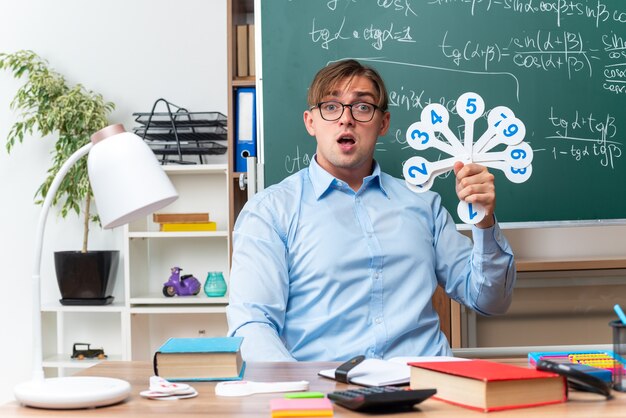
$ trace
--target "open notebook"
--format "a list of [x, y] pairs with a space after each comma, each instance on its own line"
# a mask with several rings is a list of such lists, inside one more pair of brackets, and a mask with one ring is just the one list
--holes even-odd
[[[375, 359], [366, 359], [349, 371], [348, 376], [350, 383], [365, 386], [379, 386], [404, 385], [409, 383], [410, 375], [410, 367], [406, 363], [413, 362], [457, 361], [465, 361], [468, 359], [443, 356], [410, 356], [408, 357], [395, 357], [389, 360]], [[317, 372], [321, 376], [335, 380], [335, 369], [327, 369]]]

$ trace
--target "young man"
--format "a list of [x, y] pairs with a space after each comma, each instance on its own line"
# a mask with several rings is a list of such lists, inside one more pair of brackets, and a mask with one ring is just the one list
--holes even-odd
[[330, 65], [318, 72], [309, 90], [308, 109], [304, 113], [305, 128], [317, 141], [316, 154], [309, 167], [262, 191], [246, 204], [235, 225], [232, 269], [230, 277], [230, 303], [227, 310], [229, 334], [244, 337], [242, 355], [248, 361], [343, 361], [360, 354], [376, 358], [425, 355], [451, 355], [450, 345], [440, 330], [438, 317], [430, 302], [437, 285], [441, 285], [451, 298], [484, 315], [504, 313], [510, 304], [515, 278], [514, 256], [494, 219], [495, 192], [493, 177], [482, 165], [457, 163], [455, 169], [458, 198], [485, 206], [488, 215], [473, 230], [473, 242], [457, 232], [453, 221], [434, 192], [415, 194], [403, 182], [384, 173], [373, 158], [377, 138], [387, 133], [390, 121], [385, 85], [377, 72], [351, 59]]

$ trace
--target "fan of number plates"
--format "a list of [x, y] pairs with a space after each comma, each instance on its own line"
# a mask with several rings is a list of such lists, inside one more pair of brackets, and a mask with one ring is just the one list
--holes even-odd
[[[481, 96], [472, 92], [466, 92], [459, 97], [456, 104], [456, 111], [465, 122], [463, 143], [456, 137], [449, 127], [449, 114], [445, 107], [440, 104], [428, 104], [421, 113], [421, 120], [410, 125], [406, 133], [407, 142], [413, 148], [420, 151], [430, 148], [435, 148], [451, 157], [432, 162], [420, 156], [411, 157], [403, 164], [403, 174], [408, 188], [417, 194], [430, 189], [436, 177], [453, 169], [455, 162], [460, 161], [465, 164], [472, 162], [503, 171], [506, 177], [515, 184], [525, 182], [532, 174], [533, 151], [529, 145], [523, 141], [526, 131], [525, 126], [508, 107], [500, 106], [496, 107], [490, 111], [487, 117], [488, 125], [487, 130], [474, 142], [474, 122], [484, 114], [484, 102]], [[476, 224], [485, 217], [485, 208], [481, 205], [461, 201], [457, 207], [458, 216], [465, 224]], [[503, 151], [491, 151], [500, 144], [507, 145]]]

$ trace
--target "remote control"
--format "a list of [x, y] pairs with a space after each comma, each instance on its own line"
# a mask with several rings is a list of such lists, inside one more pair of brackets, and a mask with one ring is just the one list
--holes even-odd
[[389, 386], [385, 387], [369, 387], [351, 390], [337, 391], [328, 394], [327, 397], [332, 400], [337, 404], [352, 410], [364, 412], [370, 412], [381, 411], [389, 412], [393, 410], [404, 410], [409, 409], [414, 405], [421, 402], [436, 393], [436, 389], [407, 390], [399, 387]]

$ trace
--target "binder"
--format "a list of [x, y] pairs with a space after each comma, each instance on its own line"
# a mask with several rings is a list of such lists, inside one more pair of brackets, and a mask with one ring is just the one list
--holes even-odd
[[236, 116], [235, 139], [235, 170], [238, 172], [247, 172], [247, 167], [246, 158], [256, 156], [256, 140], [257, 136], [256, 129], [256, 103], [255, 99], [256, 93], [255, 88], [246, 88], [238, 88], [236, 95]]

